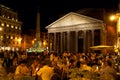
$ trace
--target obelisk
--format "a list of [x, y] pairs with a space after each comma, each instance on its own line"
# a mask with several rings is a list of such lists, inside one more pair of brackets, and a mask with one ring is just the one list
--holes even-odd
[[37, 13], [36, 24], [36, 34], [35, 34], [36, 36], [36, 40], [34, 44], [28, 51], [29, 52], [43, 52], [45, 50], [42, 45], [42, 41], [40, 39], [40, 14], [38, 9]]
[[36, 24], [36, 40], [39, 41], [40, 41], [40, 14], [38, 9], [37, 13], [37, 17]]

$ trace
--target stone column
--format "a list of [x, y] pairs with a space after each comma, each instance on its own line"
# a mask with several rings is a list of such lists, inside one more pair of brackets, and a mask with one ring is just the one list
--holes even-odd
[[62, 33], [61, 31], [60, 36], [61, 34], [60, 39], [60, 48], [62, 54], [63, 52], [63, 43], [62, 39], [63, 41]]
[[92, 46], [94, 46], [94, 30], [92, 30]]
[[70, 32], [68, 30], [67, 35], [67, 51], [70, 52]]
[[48, 33], [48, 50], [50, 54], [50, 48], [51, 50], [50, 43], [50, 33]]
[[103, 31], [104, 30], [100, 29], [100, 40], [102, 45], [104, 42], [103, 38], [104, 34], [103, 36]]
[[54, 33], [54, 51], [56, 51], [56, 33]]
[[78, 53], [78, 31], [75, 31], [75, 53]]
[[63, 35], [64, 39], [63, 37], [63, 52], [64, 52], [66, 47], [65, 42], [66, 41], [65, 38], [66, 36], [64, 31]]
[[84, 54], [86, 51], [86, 29], [84, 32], [84, 38], [83, 49]]

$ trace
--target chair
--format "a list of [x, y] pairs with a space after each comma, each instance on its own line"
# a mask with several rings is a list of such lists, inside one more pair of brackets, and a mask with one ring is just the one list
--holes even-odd
[[54, 73], [51, 78], [50, 80], [61, 80], [61, 77], [56, 73]]

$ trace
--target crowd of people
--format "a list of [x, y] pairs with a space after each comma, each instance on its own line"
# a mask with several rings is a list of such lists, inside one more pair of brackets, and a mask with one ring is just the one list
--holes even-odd
[[98, 80], [119, 80], [120, 66], [120, 56], [115, 53], [116, 54], [105, 54], [87, 53], [80, 53], [74, 54], [66, 52], [65, 52], [62, 54], [60, 54], [53, 52], [49, 54], [46, 54], [42, 53], [33, 55], [29, 55], [25, 52], [21, 52], [5, 51], [1, 51], [0, 56], [0, 80]]

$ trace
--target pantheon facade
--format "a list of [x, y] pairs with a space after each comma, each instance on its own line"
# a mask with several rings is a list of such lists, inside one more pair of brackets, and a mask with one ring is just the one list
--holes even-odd
[[93, 46], [103, 44], [105, 44], [106, 32], [105, 34], [104, 22], [101, 20], [96, 19], [91, 17], [85, 16], [74, 12], [70, 12], [49, 25], [45, 27], [48, 31], [48, 46], [49, 52], [54, 51], [59, 53], [63, 53], [65, 51], [72, 53], [80, 53], [78, 52], [83, 53], [83, 52], [85, 53], [91, 51], [90, 47]]

